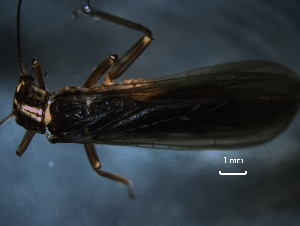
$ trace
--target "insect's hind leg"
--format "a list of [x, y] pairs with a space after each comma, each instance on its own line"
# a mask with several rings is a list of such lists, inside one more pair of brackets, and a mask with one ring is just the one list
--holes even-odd
[[[128, 189], [128, 194], [130, 198], [134, 197], [132, 190], [132, 182], [128, 179], [118, 175], [108, 172], [101, 170], [101, 164], [95, 148], [94, 144], [84, 144], [85, 149], [90, 163], [93, 168], [100, 176], [108, 178], [124, 184], [127, 185]], [[84, 88], [90, 88], [94, 86], [102, 75], [110, 66], [114, 61], [116, 57], [115, 55], [110, 55], [102, 61], [89, 77], [85, 83], [83, 87]]]
[[110, 14], [93, 9], [89, 4], [89, 1], [87, 1], [87, 4], [81, 7], [73, 13], [74, 18], [79, 14], [83, 14], [95, 18], [100, 18], [129, 28], [135, 30], [139, 31], [144, 33], [145, 35], [132, 46], [111, 68], [106, 75], [105, 80], [103, 84], [108, 85], [113, 84], [113, 80], [114, 80], [123, 74], [123, 73], [138, 57], [146, 48], [150, 43], [153, 39], [151, 31], [147, 28], [141, 25]]

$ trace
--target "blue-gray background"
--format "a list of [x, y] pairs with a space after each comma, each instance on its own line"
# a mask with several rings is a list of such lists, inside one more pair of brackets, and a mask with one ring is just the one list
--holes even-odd
[[[124, 186], [119, 186], [114, 182], [99, 177], [90, 167], [82, 145], [72, 144], [50, 144], [43, 135], [36, 135], [25, 154], [19, 159], [14, 153], [25, 132], [12, 120], [0, 127], [0, 215], [1, 225], [189, 225], [300, 225], [300, 195], [300, 118], [298, 114], [287, 130], [272, 141], [260, 146], [231, 151], [173, 151], [99, 145], [96, 146], [103, 165], [103, 169], [126, 176], [134, 182], [135, 201], [129, 200]], [[295, 0], [262, 0], [240, 1], [228, 0], [147, 1], [119, 0], [101, 1], [91, 0], [91, 6], [140, 23], [151, 29], [155, 39], [141, 57], [132, 65], [122, 78], [147, 78], [180, 72], [225, 62], [253, 59], [261, 59], [279, 62], [291, 68], [300, 76], [300, 15], [300, 3]], [[93, 68], [106, 56], [112, 52], [121, 55], [143, 34], [103, 21], [98, 21], [82, 16], [75, 20], [71, 19], [70, 13], [84, 3], [84, 0], [61, 1], [57, 0], [25, 0], [23, 4], [21, 26], [23, 56], [26, 68], [30, 71], [30, 60], [34, 57], [38, 58], [43, 69], [51, 74], [46, 80], [48, 89], [52, 91], [60, 87], [71, 85], [81, 86]], [[0, 92], [1, 118], [10, 113], [15, 87], [18, 81], [19, 70], [16, 48], [16, 20], [17, 0], [0, 2], [1, 13], [0, 18], [1, 35], [0, 46]], [[244, 164], [224, 164], [224, 156], [228, 158], [244, 158]], [[219, 170], [226, 172], [248, 172], [248, 176], [219, 176]]]

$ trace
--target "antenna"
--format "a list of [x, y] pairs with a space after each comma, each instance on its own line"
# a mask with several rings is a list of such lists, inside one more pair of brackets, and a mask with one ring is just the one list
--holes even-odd
[[[27, 74], [23, 64], [22, 56], [21, 52], [20, 35], [20, 22], [21, 4], [22, 0], [19, 0], [18, 2], [17, 19], [17, 46], [19, 62], [20, 67], [21, 71], [21, 76], [26, 76], [26, 74]], [[0, 126], [6, 122], [7, 121], [14, 116], [13, 112], [0, 121]]]
[[10, 114], [4, 118], [4, 119], [0, 121], [0, 126], [6, 122], [7, 121], [15, 115], [12, 113]]
[[21, 50], [20, 35], [20, 20], [21, 8], [21, 4], [22, 0], [19, 0], [18, 2], [17, 19], [17, 46], [19, 62], [20, 67], [21, 71], [21, 76], [25, 76], [27, 73], [24, 67], [23, 63]]

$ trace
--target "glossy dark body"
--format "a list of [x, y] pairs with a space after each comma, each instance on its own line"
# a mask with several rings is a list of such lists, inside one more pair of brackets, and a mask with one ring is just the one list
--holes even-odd
[[68, 87], [60, 89], [53, 93], [51, 97], [50, 111], [52, 119], [47, 128], [49, 142], [100, 143], [165, 148], [194, 149], [209, 148], [233, 148], [254, 145], [268, 141], [282, 131], [290, 122], [298, 110], [300, 84], [296, 76], [290, 69], [275, 63], [263, 61], [246, 61], [219, 65], [170, 76], [126, 84], [118, 84], [110, 86], [101, 85], [91, 89], [85, 89]]

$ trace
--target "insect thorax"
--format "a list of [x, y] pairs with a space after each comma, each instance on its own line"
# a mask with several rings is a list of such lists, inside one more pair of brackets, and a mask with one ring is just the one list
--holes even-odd
[[16, 122], [27, 130], [38, 133], [44, 133], [45, 131], [44, 117], [45, 113], [45, 109], [48, 101], [49, 93], [37, 87], [33, 80], [35, 79], [31, 76], [26, 75], [21, 77], [20, 83], [18, 85], [16, 89], [13, 106], [13, 112], [16, 117]]

